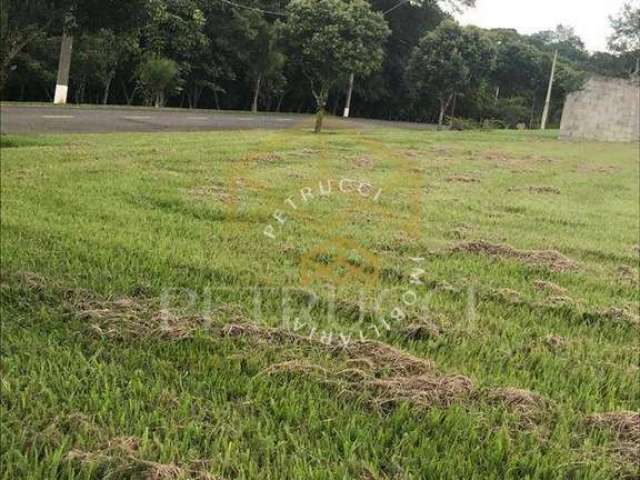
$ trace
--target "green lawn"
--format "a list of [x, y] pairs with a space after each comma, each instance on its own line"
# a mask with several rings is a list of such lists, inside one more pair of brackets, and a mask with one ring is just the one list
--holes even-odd
[[1, 137], [2, 478], [132, 478], [317, 479], [608, 478], [637, 476], [640, 441], [639, 341], [639, 170], [637, 145], [561, 142], [555, 132], [429, 132], [371, 128], [358, 130], [330, 120], [327, 132], [317, 137], [306, 124], [283, 131]]

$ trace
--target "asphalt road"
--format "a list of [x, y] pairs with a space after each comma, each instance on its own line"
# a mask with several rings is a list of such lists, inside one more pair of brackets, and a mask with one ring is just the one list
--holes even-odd
[[308, 120], [309, 116], [293, 115], [280, 115], [252, 114], [239, 112], [227, 113], [205, 110], [199, 110], [115, 108], [105, 108], [2, 105], [0, 109], [0, 128], [3, 134], [39, 133], [88, 133], [178, 131], [200, 131], [225, 129], [290, 128], [302, 121]]
[[[133, 132], [182, 131], [234, 130], [241, 129], [278, 129], [300, 127], [313, 127], [313, 116], [306, 114], [271, 114], [267, 113], [253, 114], [246, 112], [224, 112], [207, 110], [157, 109], [148, 108], [114, 107], [34, 106], [10, 104], [3, 104], [0, 108], [0, 131], [4, 134], [88, 133]], [[392, 122], [372, 120], [351, 119], [344, 124], [352, 127], [381, 126], [393, 126], [402, 128], [423, 129], [433, 127], [428, 125], [403, 122]]]

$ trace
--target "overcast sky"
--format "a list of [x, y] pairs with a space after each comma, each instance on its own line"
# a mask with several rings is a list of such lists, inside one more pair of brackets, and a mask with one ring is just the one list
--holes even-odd
[[458, 17], [462, 24], [471, 24], [487, 28], [516, 28], [520, 33], [528, 34], [543, 30], [550, 30], [560, 23], [573, 26], [578, 34], [583, 40], [590, 51], [607, 50], [607, 38], [610, 33], [610, 29], [608, 17], [619, 12], [625, 0], [476, 0], [476, 7], [468, 10]]

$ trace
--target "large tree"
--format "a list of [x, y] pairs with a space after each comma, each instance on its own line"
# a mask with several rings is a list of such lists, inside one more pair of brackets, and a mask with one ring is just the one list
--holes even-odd
[[640, 50], [640, 0], [625, 3], [619, 15], [610, 18], [611, 25], [613, 29], [613, 33], [609, 38], [609, 48], [613, 51], [621, 53], [630, 52], [636, 52]]
[[44, 0], [3, 0], [0, 9], [0, 91], [4, 88], [10, 70], [17, 56], [36, 41], [45, 37], [51, 28], [60, 18], [60, 8], [56, 2]]
[[287, 7], [288, 18], [284, 28], [293, 61], [297, 62], [310, 83], [313, 96], [316, 102], [317, 116], [315, 131], [319, 133], [322, 128], [322, 122], [330, 89], [340, 80], [352, 73], [356, 75], [367, 75], [381, 67], [384, 55], [383, 45], [390, 32], [381, 14], [373, 12], [368, 3], [363, 0], [293, 0]]
[[483, 32], [473, 27], [464, 28], [452, 21], [444, 21], [432, 32], [427, 33], [415, 48], [410, 59], [407, 72], [408, 79], [418, 97], [435, 96], [439, 102], [438, 126], [442, 127], [445, 114], [456, 95], [463, 95], [479, 85], [490, 74], [495, 58], [495, 50], [493, 44]]

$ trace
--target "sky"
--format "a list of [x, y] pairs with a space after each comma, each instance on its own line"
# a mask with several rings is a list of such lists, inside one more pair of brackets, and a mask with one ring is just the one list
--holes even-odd
[[457, 15], [460, 22], [466, 25], [470, 24], [486, 28], [514, 28], [524, 35], [543, 30], [552, 30], [560, 23], [572, 26], [585, 43], [588, 50], [593, 51], [607, 51], [607, 38], [611, 32], [608, 16], [619, 12], [625, 0], [476, 0], [476, 8], [468, 9], [461, 15]]

